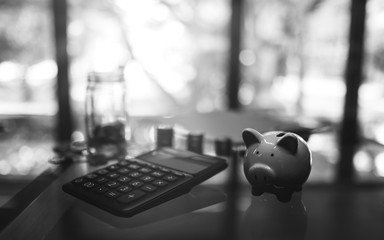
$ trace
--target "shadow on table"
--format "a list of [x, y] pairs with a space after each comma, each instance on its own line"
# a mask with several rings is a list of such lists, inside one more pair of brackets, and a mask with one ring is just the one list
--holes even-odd
[[74, 206], [70, 209], [56, 225], [48, 235], [46, 239], [68, 239], [66, 238], [76, 239], [93, 235], [98, 232], [104, 234], [109, 233], [118, 235], [129, 232], [131, 236], [136, 234], [140, 235], [147, 226], [156, 223], [201, 209], [208, 207], [226, 200], [224, 192], [217, 189], [202, 185], [199, 185], [192, 189], [190, 193], [181, 196], [129, 218], [118, 217], [79, 200], [75, 202]]

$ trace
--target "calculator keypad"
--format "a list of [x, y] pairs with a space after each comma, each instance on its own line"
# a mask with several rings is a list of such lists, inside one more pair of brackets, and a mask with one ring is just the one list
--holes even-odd
[[155, 166], [152, 164], [148, 164], [131, 160], [125, 160], [115, 164], [111, 165], [95, 171], [84, 176], [73, 180], [72, 183], [75, 185], [80, 186], [87, 192], [100, 196], [104, 196], [104, 199], [110, 201], [116, 201], [117, 203], [125, 205], [130, 204], [140, 199], [144, 199], [148, 197], [154, 196], [154, 194], [160, 194], [162, 189], [165, 191], [171, 186], [176, 186], [186, 175], [180, 172], [177, 172], [167, 168]]
[[[225, 169], [228, 165], [224, 159], [193, 153], [193, 152], [165, 147], [149, 151], [136, 157], [124, 156], [119, 157], [116, 162], [100, 168], [74, 179], [70, 182], [65, 183], [62, 188], [65, 192], [108, 212], [120, 217], [131, 217], [139, 213], [187, 193], [195, 186], [199, 184]], [[188, 163], [202, 167], [189, 170]], [[172, 161], [165, 161], [168, 159], [172, 159]], [[162, 164], [170, 164], [165, 166]]]

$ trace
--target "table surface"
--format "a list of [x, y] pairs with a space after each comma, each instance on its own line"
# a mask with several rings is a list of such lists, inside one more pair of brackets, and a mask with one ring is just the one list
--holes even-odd
[[[196, 187], [189, 193], [130, 218], [118, 218], [72, 197], [61, 190], [63, 184], [96, 168], [85, 162], [77, 162], [60, 165], [47, 164], [44, 170], [14, 193], [0, 208], [0, 239], [187, 239], [384, 239], [384, 185], [381, 178], [361, 174], [358, 184], [336, 185], [334, 171], [337, 154], [335, 131], [331, 130], [313, 135], [308, 142], [313, 152], [313, 170], [302, 192], [295, 194], [290, 203], [282, 203], [277, 201], [274, 195], [267, 194], [257, 197], [251, 195], [251, 191], [241, 171], [241, 162], [236, 166], [231, 165], [227, 169]], [[144, 133], [153, 131], [153, 127], [160, 123], [176, 125], [177, 129], [203, 132], [207, 138], [205, 152], [212, 154], [212, 140], [216, 137], [230, 137], [236, 141], [240, 141], [240, 134], [243, 128], [252, 127], [264, 131], [287, 126], [280, 120], [253, 113], [217, 113], [213, 114], [186, 115], [163, 118], [139, 118], [133, 123], [135, 139], [138, 146], [153, 147], [153, 139], [146, 137]], [[2, 177], [0, 182], [12, 182], [11, 177]], [[235, 166], [238, 171], [236, 175], [230, 174]]]

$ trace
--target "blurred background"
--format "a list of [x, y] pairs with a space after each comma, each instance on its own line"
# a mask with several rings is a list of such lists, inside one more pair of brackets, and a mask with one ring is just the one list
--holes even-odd
[[[345, 74], [350, 44], [351, 0], [242, 0], [241, 5], [229, 0], [70, 0], [64, 1], [38, 0], [0, 0], [0, 175], [19, 180], [40, 174], [46, 165], [56, 138], [53, 133], [58, 128], [67, 127], [78, 133], [84, 132], [84, 106], [87, 76], [90, 71], [108, 71], [120, 66], [124, 67], [129, 99], [128, 111], [131, 116], [162, 116], [187, 113], [206, 113], [218, 111], [250, 111], [266, 109], [282, 115], [331, 123], [337, 127], [343, 118], [346, 89]], [[384, 175], [384, 155], [381, 148], [384, 143], [384, 19], [384, 0], [368, 0], [365, 9], [364, 56], [362, 80], [358, 90], [358, 131], [369, 144], [361, 144], [353, 159], [353, 167], [363, 179], [381, 179]], [[324, 134], [310, 139], [312, 150], [325, 149], [322, 163], [314, 163], [319, 173], [312, 178], [327, 182], [333, 180], [339, 147], [328, 143], [337, 141], [334, 135]], [[61, 107], [68, 118], [61, 118], [65, 123], [57, 123], [54, 119], [59, 116]], [[68, 74], [59, 75], [64, 66]], [[68, 97], [61, 94], [68, 89]], [[68, 83], [63, 87], [57, 82]], [[68, 121], [73, 121], [73, 125], [68, 126]]]

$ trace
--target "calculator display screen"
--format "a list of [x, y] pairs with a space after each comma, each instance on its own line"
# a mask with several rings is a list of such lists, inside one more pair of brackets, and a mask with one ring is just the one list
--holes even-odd
[[145, 158], [146, 161], [151, 162], [155, 164], [158, 164], [178, 170], [187, 172], [193, 174], [197, 173], [205, 169], [211, 165], [209, 163], [190, 158], [174, 157], [164, 157], [155, 156], [151, 157]]

